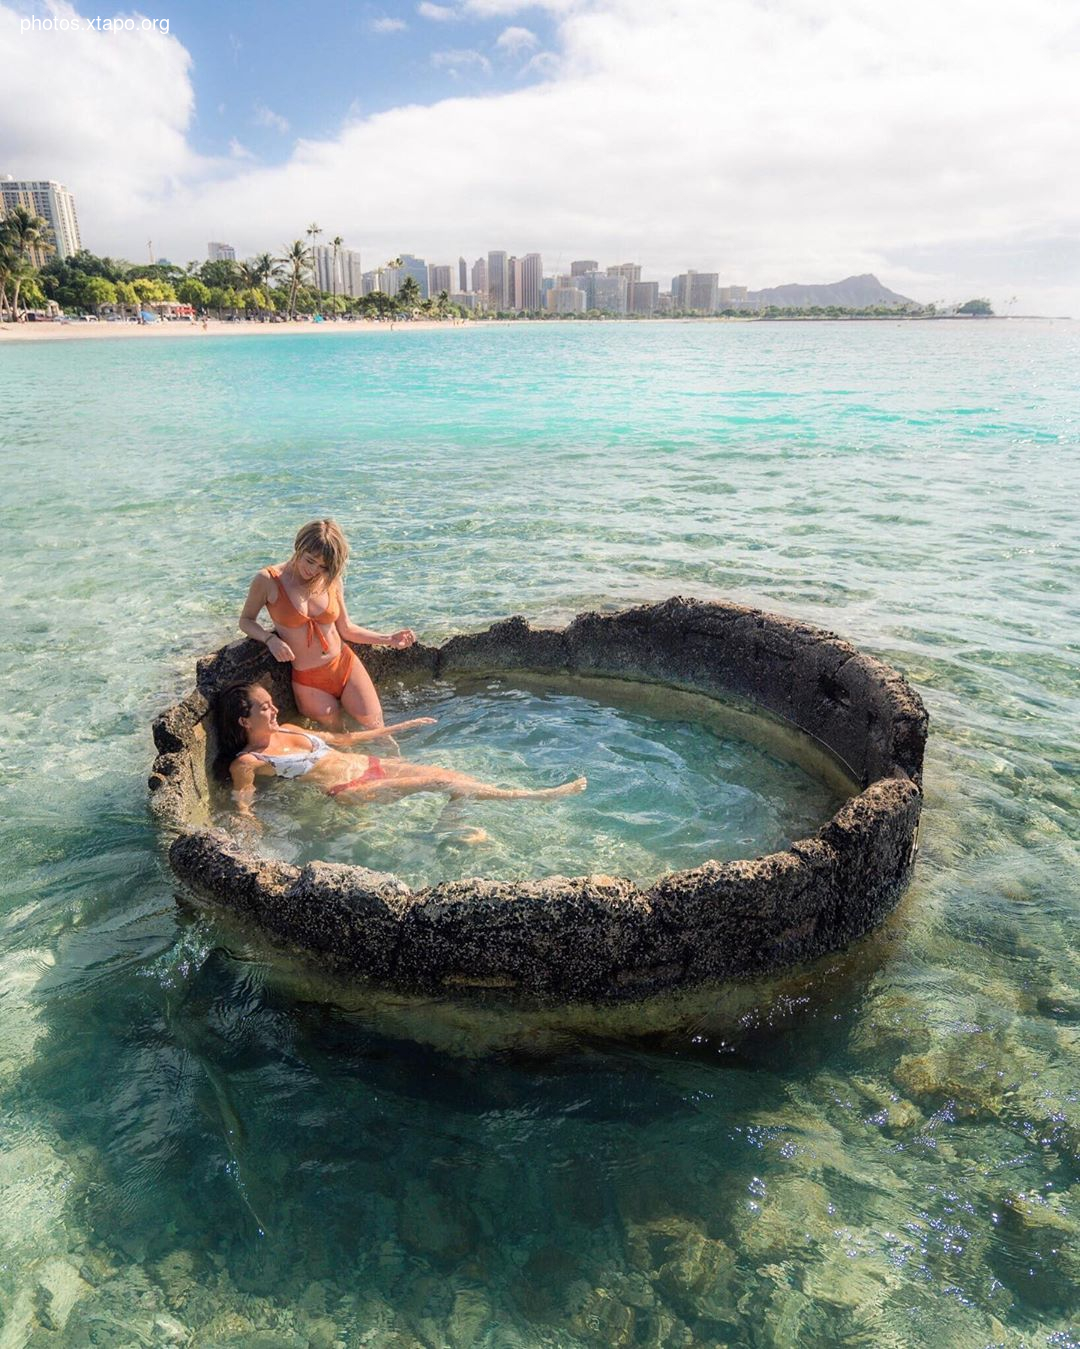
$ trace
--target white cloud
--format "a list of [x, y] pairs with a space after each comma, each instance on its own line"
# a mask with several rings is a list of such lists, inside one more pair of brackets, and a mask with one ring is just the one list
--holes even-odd
[[287, 119], [273, 111], [263, 103], [257, 102], [254, 107], [252, 120], [254, 125], [272, 128], [283, 134], [287, 133], [290, 125]]
[[516, 54], [530, 50], [538, 45], [538, 40], [535, 34], [527, 28], [511, 26], [505, 29], [496, 40], [496, 47], [510, 54]]
[[512, 16], [530, 9], [543, 9], [556, 14], [565, 14], [576, 8], [585, 8], [581, 0], [464, 0], [463, 8], [466, 12], [481, 18], [499, 18]]
[[420, 16], [436, 22], [447, 22], [458, 18], [456, 11], [451, 7], [433, 3], [429, 0], [423, 0], [417, 7], [417, 12]]
[[382, 34], [386, 34], [405, 30], [408, 26], [404, 20], [387, 17], [380, 17], [372, 21], [371, 25], [372, 31]]
[[431, 63], [434, 67], [447, 69], [450, 74], [457, 75], [465, 68], [477, 67], [487, 73], [491, 72], [491, 64], [487, 57], [475, 49], [455, 49], [434, 52], [431, 56]]
[[522, 78], [533, 75], [546, 79], [557, 74], [560, 68], [560, 60], [556, 53], [549, 51], [541, 51], [536, 53], [524, 64], [519, 73]]
[[229, 140], [229, 153], [232, 158], [237, 159], [251, 159], [255, 158], [251, 150], [244, 146], [237, 138], [234, 137]]
[[[157, 32], [41, 31], [20, 32], [20, 20], [30, 14], [0, 3], [0, 143], [4, 148], [2, 170], [18, 177], [57, 179], [74, 191], [84, 244], [101, 252], [130, 250], [133, 257], [144, 255], [137, 242], [162, 228], [167, 218], [182, 219], [189, 203], [183, 184], [210, 179], [220, 166], [195, 154], [186, 140], [194, 110], [190, 55], [176, 37]], [[58, 2], [49, 6], [49, 17], [70, 25], [80, 17], [72, 6]]]
[[[789, 281], [825, 281], [872, 270], [894, 289], [928, 300], [987, 294], [1000, 305], [1017, 293], [1019, 312], [1080, 312], [1080, 257], [1067, 242], [1080, 234], [1080, 181], [1073, 170], [1080, 113], [1073, 20], [1057, 0], [1029, 0], [1022, 15], [1011, 0], [911, 0], [902, 10], [860, 0], [828, 12], [814, 0], [663, 0], [579, 0], [556, 16], [541, 82], [509, 93], [408, 104], [373, 116], [351, 115], [332, 139], [298, 141], [284, 165], [199, 158], [187, 140], [194, 107], [188, 54], [175, 37], [91, 35], [85, 43], [18, 32], [18, 13], [0, 0], [0, 145], [7, 147], [3, 171], [60, 178], [74, 188], [86, 243], [96, 251], [136, 255], [150, 236], [172, 257], [201, 252], [208, 238], [230, 238], [245, 253], [277, 247], [315, 217], [373, 257], [392, 257], [404, 246], [436, 262], [493, 248], [541, 251], [549, 271], [579, 256], [641, 261], [645, 275], [663, 281], [690, 265], [757, 288]], [[466, 0], [469, 13], [519, 12], [508, 0]], [[478, 58], [458, 52], [458, 69], [483, 70]], [[49, 97], [41, 97], [41, 70], [49, 70]], [[402, 174], [402, 164], [424, 165], [424, 173]]]

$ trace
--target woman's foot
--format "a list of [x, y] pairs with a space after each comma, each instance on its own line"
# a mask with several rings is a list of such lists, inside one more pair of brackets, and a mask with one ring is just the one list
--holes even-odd
[[524, 790], [520, 792], [520, 796], [535, 799], [553, 799], [581, 793], [587, 788], [587, 779], [583, 776], [558, 786], [546, 789]]
[[441, 831], [440, 843], [469, 846], [476, 846], [481, 845], [489, 841], [490, 837], [486, 830], [473, 826], [459, 826]]

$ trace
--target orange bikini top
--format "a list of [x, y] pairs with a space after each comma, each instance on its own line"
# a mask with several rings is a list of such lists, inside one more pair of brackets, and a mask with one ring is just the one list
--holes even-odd
[[327, 608], [316, 617], [303, 614], [293, 604], [281, 579], [280, 568], [268, 567], [267, 572], [277, 585], [278, 595], [276, 600], [265, 605], [273, 622], [289, 628], [307, 627], [307, 645], [311, 646], [313, 634], [324, 652], [329, 651], [329, 643], [322, 631], [322, 627], [333, 627], [341, 613], [337, 597], [337, 586], [332, 587], [327, 596]]

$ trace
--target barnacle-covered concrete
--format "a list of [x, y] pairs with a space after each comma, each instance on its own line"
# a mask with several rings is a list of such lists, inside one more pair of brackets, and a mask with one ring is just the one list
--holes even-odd
[[827, 631], [743, 606], [675, 599], [614, 614], [585, 613], [563, 630], [532, 629], [520, 616], [436, 647], [362, 651], [375, 681], [481, 672], [569, 673], [657, 682], [712, 695], [741, 695], [811, 734], [842, 760], [861, 787], [816, 834], [770, 856], [722, 863], [706, 859], [694, 870], [668, 874], [648, 889], [606, 874], [506, 883], [471, 878], [414, 891], [395, 877], [351, 866], [315, 862], [301, 868], [265, 859], [210, 823], [208, 768], [213, 748], [208, 709], [215, 691], [236, 679], [260, 679], [283, 708], [293, 707], [288, 666], [277, 665], [254, 641], [237, 642], [198, 664], [197, 689], [153, 723], [158, 754], [150, 779], [152, 808], [178, 834], [169, 849], [173, 869], [192, 888], [251, 917], [276, 940], [313, 953], [329, 968], [415, 991], [495, 989], [541, 1001], [618, 1001], [718, 978], [781, 970], [844, 946], [878, 924], [897, 900], [914, 862], [928, 717], [918, 695], [897, 672]]

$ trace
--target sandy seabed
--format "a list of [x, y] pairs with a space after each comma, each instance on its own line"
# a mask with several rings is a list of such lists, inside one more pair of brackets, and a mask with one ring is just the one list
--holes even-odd
[[[365, 320], [314, 323], [301, 321], [278, 323], [208, 320], [206, 324], [174, 321], [149, 324], [97, 322], [29, 322], [0, 324], [0, 345], [11, 342], [95, 339], [143, 338], [152, 339], [179, 337], [197, 339], [213, 336], [237, 336], [299, 334], [303, 335], [374, 333], [461, 329], [472, 326], [467, 320], [415, 320], [388, 322]], [[485, 326], [499, 321], [485, 321]]]

